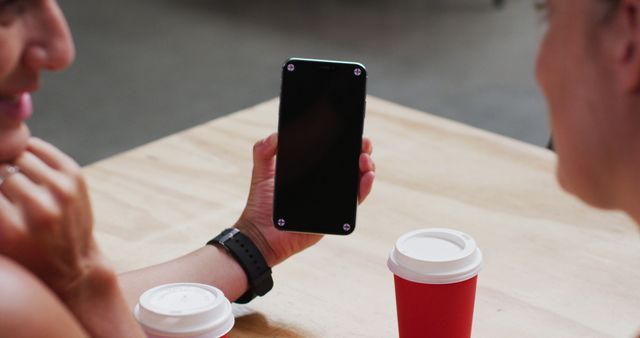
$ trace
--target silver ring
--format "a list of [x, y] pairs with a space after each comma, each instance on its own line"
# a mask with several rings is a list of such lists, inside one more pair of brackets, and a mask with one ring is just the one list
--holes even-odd
[[0, 186], [12, 175], [20, 172], [20, 170], [18, 166], [14, 165], [7, 165], [0, 167]]

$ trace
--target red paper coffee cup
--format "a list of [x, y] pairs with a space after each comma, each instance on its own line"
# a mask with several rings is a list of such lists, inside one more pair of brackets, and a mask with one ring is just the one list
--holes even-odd
[[455, 230], [437, 228], [412, 231], [402, 236], [398, 239], [388, 259], [388, 267], [394, 274], [399, 332], [400, 338], [469, 338], [471, 334], [477, 275], [482, 265], [482, 255], [474, 240], [466, 234]]

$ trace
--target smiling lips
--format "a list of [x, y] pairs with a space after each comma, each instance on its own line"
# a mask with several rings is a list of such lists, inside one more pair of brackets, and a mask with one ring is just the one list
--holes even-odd
[[5, 116], [11, 119], [22, 121], [27, 120], [32, 114], [32, 106], [31, 95], [27, 92], [20, 94], [12, 96], [0, 96], [0, 115]]

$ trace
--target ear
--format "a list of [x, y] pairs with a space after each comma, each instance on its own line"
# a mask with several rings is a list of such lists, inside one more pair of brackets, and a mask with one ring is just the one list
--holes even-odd
[[622, 0], [620, 4], [614, 11], [610, 19], [615, 31], [619, 38], [613, 39], [616, 41], [614, 50], [616, 62], [618, 64], [619, 76], [623, 90], [627, 92], [636, 92], [640, 93], [640, 0]]

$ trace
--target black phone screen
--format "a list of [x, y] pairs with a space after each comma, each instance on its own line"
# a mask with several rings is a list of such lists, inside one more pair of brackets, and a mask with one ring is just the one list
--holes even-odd
[[366, 90], [366, 71], [362, 64], [313, 60], [289, 59], [283, 67], [278, 133], [278, 145], [273, 220], [275, 226], [282, 230], [331, 234], [350, 234], [355, 227], [359, 178], [359, 157], [361, 152]]

